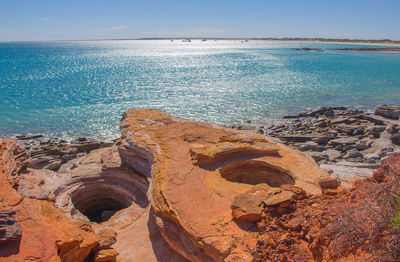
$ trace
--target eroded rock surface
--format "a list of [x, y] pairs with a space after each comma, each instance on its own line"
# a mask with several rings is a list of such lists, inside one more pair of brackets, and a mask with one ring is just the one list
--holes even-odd
[[[91, 148], [61, 163], [56, 169], [29, 165], [30, 159], [24, 148], [12, 140], [2, 140], [1, 146], [4, 166], [0, 186], [0, 197], [6, 200], [3, 210], [16, 210], [15, 218], [22, 228], [22, 238], [14, 244], [11, 254], [0, 254], [9, 260], [30, 257], [34, 260], [55, 261], [104, 261], [116, 259], [120, 261], [252, 261], [258, 235], [256, 222], [265, 215], [265, 211], [282, 213], [296, 209], [296, 201], [310, 194], [318, 195], [323, 192], [319, 182], [335, 180], [324, 170], [319, 168], [312, 157], [259, 134], [225, 128], [214, 124], [191, 121], [173, 116], [163, 111], [144, 109], [132, 109], [125, 112], [121, 121], [122, 137], [111, 146]], [[36, 243], [34, 248], [28, 247], [30, 243]], [[319, 144], [309, 144], [315, 148]]]
[[79, 221], [75, 221], [70, 219], [66, 216], [50, 202], [21, 196], [15, 189], [18, 185], [22, 177], [30, 173], [25, 169], [29, 164], [29, 157], [25, 150], [14, 140], [0, 139], [0, 209], [3, 214], [5, 210], [14, 210], [15, 226], [17, 222], [22, 229], [22, 237], [17, 227], [15, 232], [18, 237], [0, 244], [0, 261], [84, 261], [94, 249], [98, 246], [99, 240], [95, 234], [90, 224]]
[[[133, 109], [125, 112], [121, 124], [122, 136], [119, 147], [122, 163], [130, 167], [151, 181], [152, 207], [156, 226], [172, 248], [191, 261], [243, 261], [236, 258], [247, 258], [251, 260], [251, 252], [248, 247], [256, 243], [255, 224], [233, 219], [231, 206], [240, 206], [240, 202], [252, 201], [245, 197], [239, 201], [237, 197], [250, 192], [262, 183], [264, 190], [272, 192], [283, 185], [292, 185], [318, 195], [321, 191], [318, 181], [329, 178], [327, 173], [318, 167], [310, 157], [273, 140], [257, 134], [232, 130], [208, 123], [195, 122], [175, 117], [159, 110]], [[261, 198], [254, 200], [259, 203]]]
[[12, 210], [1, 210], [0, 213], [0, 243], [4, 242], [9, 241], [19, 240], [22, 236], [22, 232], [21, 228], [18, 223], [13, 217], [14, 214], [15, 216], [16, 211]]

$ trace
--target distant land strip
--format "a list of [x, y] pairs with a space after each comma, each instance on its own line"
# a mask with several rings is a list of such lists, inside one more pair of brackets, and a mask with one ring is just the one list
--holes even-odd
[[[400, 46], [400, 41], [393, 40], [389, 39], [342, 39], [320, 38], [225, 38], [205, 37], [179, 37], [175, 38], [140, 38], [136, 40], [179, 40], [183, 39], [200, 40], [204, 39], [211, 40], [253, 40], [276, 41], [289, 41], [322, 42], [336, 42], [340, 43], [344, 42], [349, 43], [357, 43], [380, 44], [399, 44]], [[127, 39], [115, 39], [118, 40], [129, 40]]]
[[384, 48], [386, 47], [378, 48], [364, 47], [361, 47], [357, 48], [347, 48], [331, 49], [328, 50], [333, 50], [350, 51], [400, 51], [400, 48], [394, 47]]

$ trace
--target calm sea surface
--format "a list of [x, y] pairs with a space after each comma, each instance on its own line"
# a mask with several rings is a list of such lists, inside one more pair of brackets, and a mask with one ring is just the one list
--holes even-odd
[[326, 50], [322, 52], [297, 51], [293, 48], [309, 47], [326, 49], [330, 48], [351, 47], [351, 45], [306, 43], [219, 41], [194, 41], [190, 43], [164, 41], [115, 41], [0, 43], [0, 135], [25, 132], [53, 134], [69, 136], [85, 135], [105, 139], [111, 139], [119, 136], [118, 124], [122, 112], [127, 108], [140, 107], [163, 109], [175, 115], [196, 120], [212, 121], [223, 124], [236, 123], [249, 119], [256, 122], [278, 117], [304, 109], [322, 105], [346, 105], [358, 108], [369, 109], [380, 103], [400, 103], [400, 53], [382, 52], [355, 52]]

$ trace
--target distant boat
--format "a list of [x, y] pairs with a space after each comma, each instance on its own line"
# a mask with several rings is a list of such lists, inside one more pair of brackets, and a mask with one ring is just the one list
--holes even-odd
[[207, 39], [202, 39], [203, 42], [207, 41]]
[[182, 40], [182, 42], [191, 42], [191, 40], [189, 39], [186, 39]]

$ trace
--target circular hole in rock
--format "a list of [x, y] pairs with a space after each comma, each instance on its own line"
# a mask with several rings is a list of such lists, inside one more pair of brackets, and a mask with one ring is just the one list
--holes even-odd
[[227, 165], [223, 167], [219, 170], [222, 177], [227, 180], [232, 182], [249, 184], [254, 185], [265, 183], [272, 187], [278, 187], [284, 184], [295, 184], [295, 181], [292, 176], [281, 170], [265, 162], [261, 161], [253, 160], [248, 161], [240, 162], [235, 162]]
[[92, 222], [100, 223], [108, 220], [118, 211], [128, 207], [132, 204], [133, 200], [129, 192], [117, 185], [106, 184], [102, 183], [94, 183], [96, 184], [84, 185], [82, 186], [71, 194], [71, 200], [75, 208], [78, 210]]

